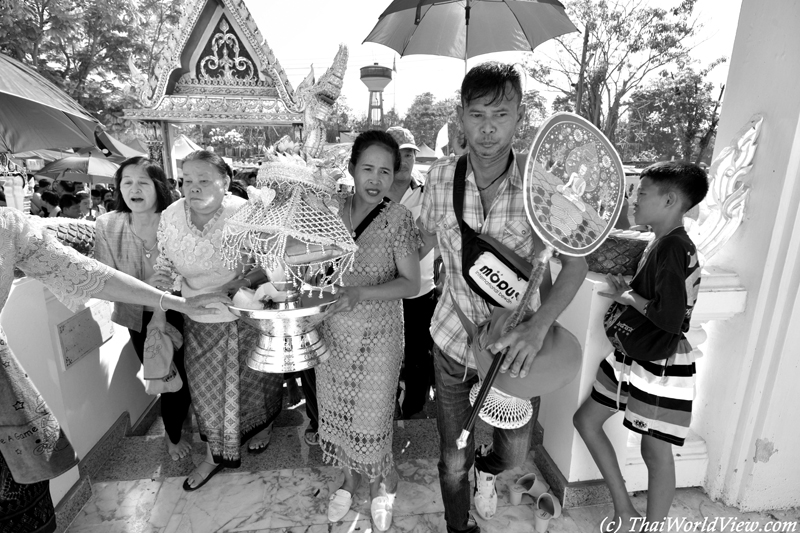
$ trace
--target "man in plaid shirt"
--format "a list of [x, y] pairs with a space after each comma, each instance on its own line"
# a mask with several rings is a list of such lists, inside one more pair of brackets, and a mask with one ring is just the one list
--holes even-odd
[[[512, 430], [494, 429], [493, 446], [483, 446], [476, 452], [472, 434], [465, 449], [458, 450], [456, 441], [471, 411], [468, 392], [478, 380], [476, 367], [467, 345], [467, 335], [454, 308], [454, 301], [473, 323], [480, 324], [490, 317], [492, 307], [469, 288], [462, 274], [461, 233], [453, 208], [453, 182], [457, 158], [441, 159], [430, 168], [421, 214], [418, 223], [425, 242], [420, 257], [438, 242], [447, 275], [444, 288], [431, 325], [431, 334], [436, 346], [435, 369], [440, 450], [439, 472], [448, 532], [477, 532], [481, 529], [469, 514], [469, 469], [475, 465], [475, 507], [482, 519], [491, 519], [496, 511], [497, 498], [494, 481], [500, 472], [523, 464], [530, 446], [531, 430], [538, 414], [539, 398], [531, 399], [534, 410], [532, 421], [521, 428]], [[464, 78], [461, 89], [461, 105], [456, 108], [468, 145], [468, 162], [463, 219], [474, 231], [494, 237], [524, 259], [532, 260], [533, 254], [543, 251], [544, 245], [532, 230], [525, 213], [523, 181], [512, 145], [512, 139], [525, 114], [520, 77], [512, 65], [490, 62], [475, 66]], [[519, 325], [490, 347], [495, 353], [509, 349], [500, 371], [523, 377], [527, 374], [549, 328], [575, 295], [588, 270], [584, 258], [561, 256], [562, 270], [554, 284], [543, 288], [543, 301], [532, 319]], [[547, 270], [545, 280], [551, 279]]]

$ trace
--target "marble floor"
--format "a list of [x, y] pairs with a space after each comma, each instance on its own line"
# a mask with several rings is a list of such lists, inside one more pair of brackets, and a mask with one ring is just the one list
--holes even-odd
[[[93, 482], [91, 498], [67, 529], [68, 533], [141, 533], [284, 532], [301, 533], [348, 532], [369, 533], [374, 531], [370, 517], [367, 487], [362, 487], [357, 491], [351, 511], [339, 523], [329, 523], [326, 516], [328, 496], [341, 484], [341, 473], [323, 464], [319, 447], [308, 447], [302, 440], [305, 418], [300, 410], [287, 409], [276, 423], [270, 448], [261, 455], [244, 454], [242, 468], [221, 472], [197, 492], [184, 492], [181, 487], [185, 477], [202, 458], [203, 446], [195, 436], [192, 459], [172, 462], [163, 449], [163, 429], [157, 422], [146, 435], [126, 438]], [[396, 422], [394, 448], [400, 481], [391, 532], [445, 532], [442, 501], [437, 474], [438, 438], [434, 419]], [[712, 531], [690, 526], [689, 522], [722, 519], [762, 524], [774, 521], [795, 525], [782, 531], [799, 531], [800, 510], [765, 513], [743, 513], [712, 501], [698, 489], [680, 489], [676, 497], [670, 516], [687, 522], [674, 523], [673, 531]], [[536, 471], [531, 455], [523, 467], [503, 473], [497, 480], [499, 500], [497, 515], [490, 522], [480, 521], [483, 532], [491, 533], [521, 533], [534, 531], [532, 501], [526, 497], [519, 507], [509, 503], [509, 484], [524, 473]], [[612, 509], [607, 505], [566, 510], [549, 524], [549, 532], [597, 532], [602, 520]], [[637, 509], [645, 511], [646, 493], [633, 496]], [[481, 425], [475, 435], [481, 442], [488, 436], [489, 428]], [[735, 523], [718, 521], [716, 531], [724, 531]]]

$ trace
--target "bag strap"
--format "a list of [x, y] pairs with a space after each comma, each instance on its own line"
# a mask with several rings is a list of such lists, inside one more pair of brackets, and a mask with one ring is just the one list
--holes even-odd
[[390, 201], [388, 198], [384, 198], [381, 203], [372, 210], [367, 215], [358, 226], [355, 230], [355, 235], [354, 240], [357, 240], [360, 236], [369, 226], [372, 222], [388, 205]]
[[[454, 177], [453, 200], [454, 212], [463, 234], [465, 225], [463, 221], [463, 213], [468, 154], [463, 154], [457, 162]], [[511, 167], [514, 157], [514, 151], [510, 150], [507, 165], [503, 173], [507, 173]], [[521, 157], [517, 157], [517, 165], [521, 175], [524, 171], [524, 163], [520, 162], [525, 158]]]
[[468, 155], [464, 153], [457, 162], [454, 178], [453, 199], [454, 213], [463, 232], [464, 221], [463, 223], [463, 214], [465, 187]]
[[453, 304], [454, 309], [468, 337], [468, 344], [471, 344], [477, 330], [477, 326], [470, 320], [459, 306], [455, 295], [451, 287], [450, 290], [450, 294]]

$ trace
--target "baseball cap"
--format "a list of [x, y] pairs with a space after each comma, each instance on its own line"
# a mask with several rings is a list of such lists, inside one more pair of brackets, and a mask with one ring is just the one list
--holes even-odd
[[393, 137], [398, 144], [400, 149], [407, 149], [409, 148], [418, 151], [420, 149], [416, 146], [414, 136], [408, 129], [398, 126], [394, 126], [387, 129], [387, 133]]

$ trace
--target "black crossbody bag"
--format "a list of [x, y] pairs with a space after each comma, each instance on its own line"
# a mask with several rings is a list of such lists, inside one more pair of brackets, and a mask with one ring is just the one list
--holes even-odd
[[[457, 162], [454, 178], [453, 199], [454, 211], [460, 227], [462, 243], [462, 275], [469, 287], [491, 305], [510, 309], [516, 307], [525, 289], [532, 271], [531, 264], [520, 257], [507, 247], [490, 236], [477, 233], [463, 221], [463, 213], [467, 164], [467, 155], [463, 155]], [[513, 162], [513, 154], [509, 154], [509, 167]]]

